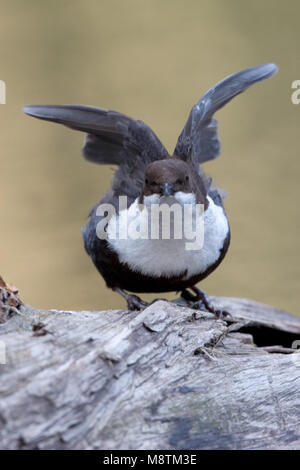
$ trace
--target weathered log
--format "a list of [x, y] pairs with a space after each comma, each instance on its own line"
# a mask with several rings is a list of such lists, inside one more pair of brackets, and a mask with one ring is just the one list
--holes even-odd
[[6, 364], [0, 365], [0, 448], [8, 449], [300, 449], [300, 355], [295, 348], [300, 337], [300, 319], [284, 312], [249, 300], [224, 298], [213, 298], [214, 304], [230, 312], [232, 317], [217, 321], [212, 314], [159, 300], [141, 312], [107, 311], [45, 311], [23, 306], [0, 326], [0, 340], [6, 344]]

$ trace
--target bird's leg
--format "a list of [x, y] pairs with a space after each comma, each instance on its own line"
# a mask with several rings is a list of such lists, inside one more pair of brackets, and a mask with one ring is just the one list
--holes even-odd
[[210, 300], [208, 295], [206, 293], [196, 286], [192, 286], [191, 289], [195, 294], [195, 301], [198, 302], [204, 306], [206, 310], [212, 313], [216, 313], [216, 312]]
[[132, 311], [133, 310], [141, 310], [147, 307], [148, 303], [144, 301], [139, 297], [135, 295], [131, 294], [129, 294], [122, 289], [118, 287], [116, 287], [112, 289], [114, 290], [112, 291], [119, 293], [127, 302], [127, 306], [128, 310]]
[[192, 295], [192, 293], [187, 290], [184, 290], [181, 295], [184, 299], [191, 303], [191, 304], [194, 308], [205, 309], [205, 310], [215, 314], [215, 310], [211, 303], [209, 298], [207, 294], [199, 288], [195, 286], [192, 286], [191, 289], [195, 294], [196, 295]]
[[182, 292], [181, 296], [190, 303], [190, 307], [198, 309], [203, 309], [214, 314], [217, 319], [230, 315], [228, 312], [220, 310], [216, 310], [213, 306], [208, 295], [203, 291], [199, 288], [193, 285], [190, 289], [195, 293], [194, 297], [189, 291], [185, 290]]

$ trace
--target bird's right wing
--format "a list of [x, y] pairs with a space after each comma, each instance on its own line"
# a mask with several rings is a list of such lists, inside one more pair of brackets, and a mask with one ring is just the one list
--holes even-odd
[[121, 168], [116, 174], [114, 185], [117, 192], [122, 191], [120, 186], [124, 186], [125, 193], [129, 191], [135, 196], [139, 194], [143, 182], [145, 167], [153, 161], [161, 159], [168, 155], [167, 151], [156, 135], [143, 121], [135, 120], [118, 112], [90, 106], [76, 105], [37, 105], [24, 107], [24, 113], [37, 118], [62, 124], [70, 128], [87, 133], [82, 151], [85, 158], [93, 163], [117, 165]]
[[275, 64], [270, 63], [250, 68], [227, 77], [205, 93], [196, 105], [192, 109], [184, 128], [178, 139], [174, 154], [191, 160], [195, 166], [206, 161], [216, 158], [220, 152], [220, 143], [218, 135], [218, 126], [217, 120], [213, 118], [214, 113], [220, 109], [237, 95], [241, 93], [255, 83], [270, 78], [279, 71]]

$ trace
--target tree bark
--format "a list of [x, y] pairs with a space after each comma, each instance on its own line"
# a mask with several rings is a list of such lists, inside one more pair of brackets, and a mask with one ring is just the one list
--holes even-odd
[[295, 341], [300, 340], [300, 318], [291, 315], [268, 306], [244, 299], [211, 298], [215, 306], [227, 310], [232, 316], [217, 321], [212, 314], [165, 301], [158, 301], [140, 312], [110, 311], [43, 311], [24, 305], [10, 314], [0, 326], [0, 339], [6, 347], [6, 364], [0, 365], [0, 447], [4, 449], [300, 449], [300, 357]]

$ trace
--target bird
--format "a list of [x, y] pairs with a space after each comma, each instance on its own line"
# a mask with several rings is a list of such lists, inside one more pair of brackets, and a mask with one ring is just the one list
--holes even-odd
[[[24, 106], [23, 111], [29, 116], [58, 123], [86, 134], [82, 151], [84, 158], [90, 162], [117, 166], [110, 189], [91, 210], [88, 223], [82, 230], [85, 250], [104, 279], [107, 287], [118, 293], [126, 300], [128, 310], [142, 310], [149, 304], [136, 295], [142, 293], [160, 293], [177, 291], [194, 308], [201, 308], [213, 313], [218, 319], [222, 312], [215, 309], [208, 295], [196, 285], [214, 271], [224, 259], [230, 245], [230, 225], [224, 208], [222, 191], [215, 186], [213, 180], [203, 171], [202, 164], [216, 158], [220, 153], [220, 144], [217, 121], [213, 115], [236, 96], [254, 84], [272, 77], [279, 69], [274, 63], [269, 63], [249, 68], [228, 76], [206, 92], [193, 107], [171, 155], [150, 127], [140, 120], [136, 120], [122, 113], [92, 106], [76, 105], [38, 105]], [[190, 205], [190, 211], [182, 211], [181, 222], [202, 228], [202, 239], [192, 249], [187, 249], [187, 238], [184, 234], [180, 237], [163, 237], [160, 213], [153, 209], [171, 208], [175, 203], [181, 210]], [[150, 216], [156, 227], [156, 236], [134, 237], [128, 235], [129, 225], [138, 226], [140, 230], [143, 223], [149, 225]], [[175, 214], [170, 219], [169, 227], [175, 228]], [[121, 229], [125, 229], [125, 236], [120, 236]]]

